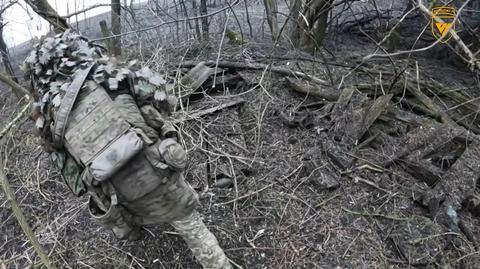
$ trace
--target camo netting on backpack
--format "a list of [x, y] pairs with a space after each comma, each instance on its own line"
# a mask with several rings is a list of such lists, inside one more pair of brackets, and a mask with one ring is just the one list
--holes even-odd
[[87, 190], [91, 196], [90, 213], [118, 236], [125, 237], [131, 230], [131, 225], [141, 225], [168, 222], [191, 213], [198, 203], [197, 195], [184, 179], [183, 174], [186, 164], [186, 153], [177, 141], [176, 129], [166, 120], [177, 101], [172, 92], [174, 84], [166, 82], [168, 78], [145, 67], [141, 67], [134, 61], [126, 63], [103, 56], [103, 48], [90, 42], [86, 38], [71, 31], [52, 37], [47, 37], [36, 46], [25, 62], [24, 69], [31, 79], [35, 93], [34, 116], [38, 133], [44, 138], [46, 148], [50, 151], [67, 184], [75, 194], [80, 195]]

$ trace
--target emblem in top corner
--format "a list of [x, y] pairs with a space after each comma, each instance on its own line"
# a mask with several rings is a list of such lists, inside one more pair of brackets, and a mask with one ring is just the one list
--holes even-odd
[[454, 7], [446, 6], [442, 6], [440, 7], [436, 7], [432, 9], [431, 28], [432, 33], [435, 38], [440, 39], [440, 42], [444, 43], [448, 42], [451, 37], [451, 30], [455, 30], [455, 21], [457, 13], [456, 9]]

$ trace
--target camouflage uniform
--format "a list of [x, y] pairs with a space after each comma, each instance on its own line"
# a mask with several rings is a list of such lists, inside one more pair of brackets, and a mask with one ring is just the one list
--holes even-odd
[[32, 82], [36, 97], [36, 102], [33, 108], [37, 131], [44, 139], [46, 148], [50, 151], [54, 162], [60, 170], [66, 183], [75, 194], [79, 196], [86, 192], [90, 193], [89, 210], [92, 217], [111, 230], [119, 238], [137, 238], [139, 226], [170, 222], [187, 243], [200, 263], [206, 268], [232, 268], [214, 235], [206, 228], [196, 210], [198, 203], [197, 194], [184, 179], [183, 172], [186, 166], [186, 153], [177, 140], [176, 130], [167, 120], [170, 110], [176, 103], [176, 98], [170, 93], [173, 86], [167, 83], [163, 77], [147, 68], [138, 68], [134, 62], [123, 64], [103, 56], [101, 47], [90, 43], [86, 38], [69, 31], [62, 34], [44, 39], [32, 52], [25, 62], [24, 67]]

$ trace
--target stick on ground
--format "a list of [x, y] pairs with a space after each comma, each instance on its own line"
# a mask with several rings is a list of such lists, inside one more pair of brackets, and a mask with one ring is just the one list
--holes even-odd
[[30, 227], [22, 211], [17, 202], [9, 184], [6, 176], [4, 172], [4, 166], [2, 160], [2, 156], [0, 156], [0, 183], [5, 194], [8, 202], [10, 202], [13, 212], [15, 216], [21, 227], [35, 251], [47, 269], [57, 269], [51, 262], [48, 256], [38, 241]]

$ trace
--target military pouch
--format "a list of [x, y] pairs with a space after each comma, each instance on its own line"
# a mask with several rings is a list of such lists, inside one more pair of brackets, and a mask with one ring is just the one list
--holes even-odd
[[[141, 151], [144, 145], [144, 141], [138, 134], [129, 122], [125, 118], [125, 113], [122, 112], [122, 107], [119, 103], [115, 103], [106, 92], [104, 88], [88, 80], [78, 99], [82, 101], [76, 103], [71, 113], [65, 135], [65, 146], [72, 155], [82, 164], [87, 168], [94, 179], [101, 182], [108, 179], [122, 168], [130, 159]], [[138, 117], [141, 118], [140, 111]]]
[[82, 195], [86, 192], [86, 188], [84, 183], [82, 180], [82, 173], [83, 167], [79, 166], [73, 158], [72, 156], [65, 152], [53, 152], [51, 155], [52, 160], [55, 165], [59, 170], [61, 174], [63, 179], [72, 192], [78, 197]]
[[157, 188], [161, 184], [166, 182], [170, 172], [169, 170], [157, 170], [146, 156], [146, 152], [151, 147], [146, 147], [145, 151], [140, 153], [128, 163], [128, 166], [126, 166], [117, 173], [109, 180], [114, 187], [122, 203], [128, 203], [136, 200], [146, 195]]
[[91, 173], [94, 178], [99, 181], [103, 181], [108, 179], [122, 167], [143, 148], [143, 141], [134, 131], [129, 131], [105, 148], [91, 163], [89, 167]]

